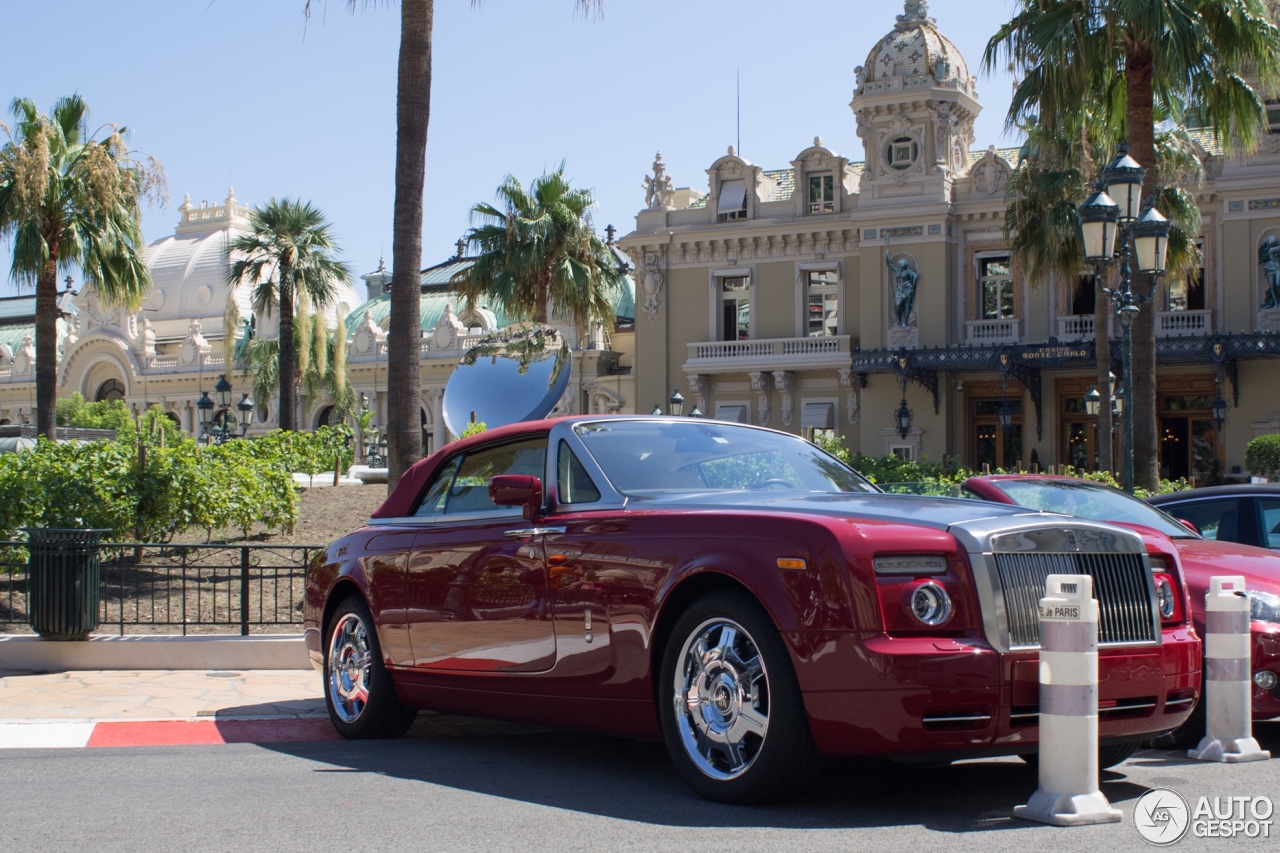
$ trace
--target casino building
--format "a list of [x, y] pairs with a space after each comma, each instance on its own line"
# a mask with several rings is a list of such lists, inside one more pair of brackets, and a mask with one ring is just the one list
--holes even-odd
[[[852, 109], [856, 139], [843, 140], [852, 157], [817, 137], [778, 169], [750, 163], [730, 148], [706, 167], [706, 189], [677, 188], [666, 170], [687, 168], [656, 159], [634, 230], [619, 241], [636, 264], [636, 409], [646, 411], [678, 390], [711, 417], [801, 432], [833, 430], [854, 452], [960, 458], [968, 467], [1096, 466], [1097, 428], [1082, 399], [1096, 381], [1092, 282], [1028, 280], [1011, 257], [1003, 231], [1006, 188], [1018, 151], [975, 144], [973, 126], [981, 107], [975, 76], [920, 0], [907, 0], [903, 13], [855, 71]], [[1277, 106], [1273, 130], [1254, 156], [1215, 149], [1206, 134], [1196, 134], [1208, 179], [1195, 190], [1203, 218], [1202, 267], [1189, 277], [1166, 280], [1156, 301], [1158, 414], [1162, 476], [1205, 482], [1245, 475], [1244, 448], [1255, 435], [1280, 431], [1280, 401], [1276, 381], [1280, 341], [1280, 110]], [[1112, 325], [1112, 370], [1121, 378], [1119, 327]], [[1219, 395], [1229, 403], [1222, 423], [1213, 418], [1212, 404]]]

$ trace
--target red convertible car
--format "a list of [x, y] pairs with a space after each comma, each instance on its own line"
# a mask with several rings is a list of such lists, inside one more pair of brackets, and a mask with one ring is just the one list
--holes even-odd
[[411, 468], [365, 527], [331, 544], [308, 569], [305, 610], [307, 648], [323, 674], [332, 722], [346, 737], [396, 737], [408, 729], [417, 708], [664, 740], [679, 771], [698, 793], [724, 802], [760, 802], [793, 793], [825, 754], [880, 754], [927, 761], [1036, 751], [1038, 715], [1038, 602], [1049, 572], [1088, 572], [1100, 601], [1100, 728], [1103, 766], [1122, 761], [1139, 742], [1181, 726], [1196, 702], [1200, 684], [1201, 645], [1184, 610], [1162, 617], [1157, 591], [1165, 583], [1185, 597], [1176, 568], [1152, 563], [1141, 537], [1120, 527], [976, 501], [882, 494], [851, 469], [802, 438], [761, 428], [689, 418], [597, 416], [520, 423], [456, 441]]
[[[1131, 528], [1143, 535], [1150, 553], [1174, 548], [1189, 587], [1192, 619], [1201, 634], [1205, 623], [1205, 598], [1212, 575], [1243, 575], [1251, 598], [1252, 622], [1253, 719], [1260, 720], [1280, 718], [1280, 556], [1260, 548], [1203, 537], [1176, 519], [1136, 498], [1104, 485], [1061, 476], [1009, 474], [976, 477], [966, 480], [961, 488], [979, 498], [1034, 509], [1051, 511], [1110, 522]], [[1203, 726], [1202, 713], [1197, 714], [1183, 740], [1198, 741]], [[1200, 489], [1182, 494], [1192, 502]], [[1161, 504], [1161, 508], [1176, 511], [1178, 504]], [[1162, 600], [1165, 607], [1175, 606], [1175, 602]]]

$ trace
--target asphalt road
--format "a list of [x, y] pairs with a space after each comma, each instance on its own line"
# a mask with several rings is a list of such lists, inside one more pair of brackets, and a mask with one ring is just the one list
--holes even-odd
[[[876, 760], [833, 761], [813, 793], [796, 803], [767, 807], [727, 807], [699, 800], [676, 776], [660, 744], [464, 722], [415, 729], [422, 736], [396, 741], [107, 749], [7, 751], [0, 760], [0, 851], [128, 851], [490, 851], [721, 851], [773, 853], [777, 851], [934, 851], [1151, 850], [1132, 825], [1133, 802], [1148, 787], [1172, 787], [1193, 803], [1198, 796], [1267, 795], [1280, 801], [1280, 760], [1242, 765], [1200, 764], [1175, 753], [1142, 752], [1103, 778], [1103, 790], [1125, 813], [1124, 824], [1066, 829], [1027, 824], [1009, 816], [1036, 789], [1036, 772], [1016, 759], [968, 762], [942, 767], [907, 767]], [[1172, 850], [1277, 849], [1275, 840], [1186, 838]], [[1280, 755], [1280, 724], [1259, 724], [1262, 745]]]

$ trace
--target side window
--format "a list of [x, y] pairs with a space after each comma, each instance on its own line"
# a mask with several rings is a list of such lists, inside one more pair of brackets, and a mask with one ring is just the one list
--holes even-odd
[[1180, 503], [1167, 507], [1166, 511], [1175, 518], [1184, 519], [1194, 524], [1205, 538], [1234, 542], [1238, 542], [1238, 501], [1231, 499]]
[[1280, 499], [1274, 498], [1259, 498], [1257, 502], [1260, 533], [1259, 538], [1266, 547], [1273, 549], [1280, 549]]
[[456, 456], [447, 463], [430, 484], [415, 514], [419, 518], [439, 515], [444, 512], [446, 498], [461, 460], [461, 456]]
[[501, 474], [528, 475], [543, 478], [545, 474], [546, 438], [539, 438], [475, 451], [464, 457], [447, 497], [445, 514], [453, 514], [505, 510], [490, 501], [488, 491], [489, 484], [493, 477]]
[[580, 461], [566, 442], [561, 440], [558, 447], [558, 467], [557, 477], [559, 493], [559, 502], [567, 504], [596, 502], [600, 499], [601, 493], [590, 478]]

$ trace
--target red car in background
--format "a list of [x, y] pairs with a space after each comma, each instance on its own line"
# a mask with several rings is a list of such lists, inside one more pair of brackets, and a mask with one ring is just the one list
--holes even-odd
[[[1184, 523], [1134, 497], [1103, 484], [1053, 475], [1008, 474], [972, 477], [961, 485], [967, 496], [1039, 510], [1056, 512], [1113, 523], [1130, 528], [1142, 535], [1150, 551], [1174, 552], [1189, 589], [1192, 618], [1197, 629], [1203, 636], [1205, 599], [1211, 575], [1243, 575], [1251, 597], [1253, 650], [1253, 716], [1256, 721], [1280, 718], [1280, 556], [1270, 551], [1238, 543], [1204, 538]], [[1188, 738], [1195, 726], [1203, 727], [1202, 711], [1198, 711], [1189, 724]]]

